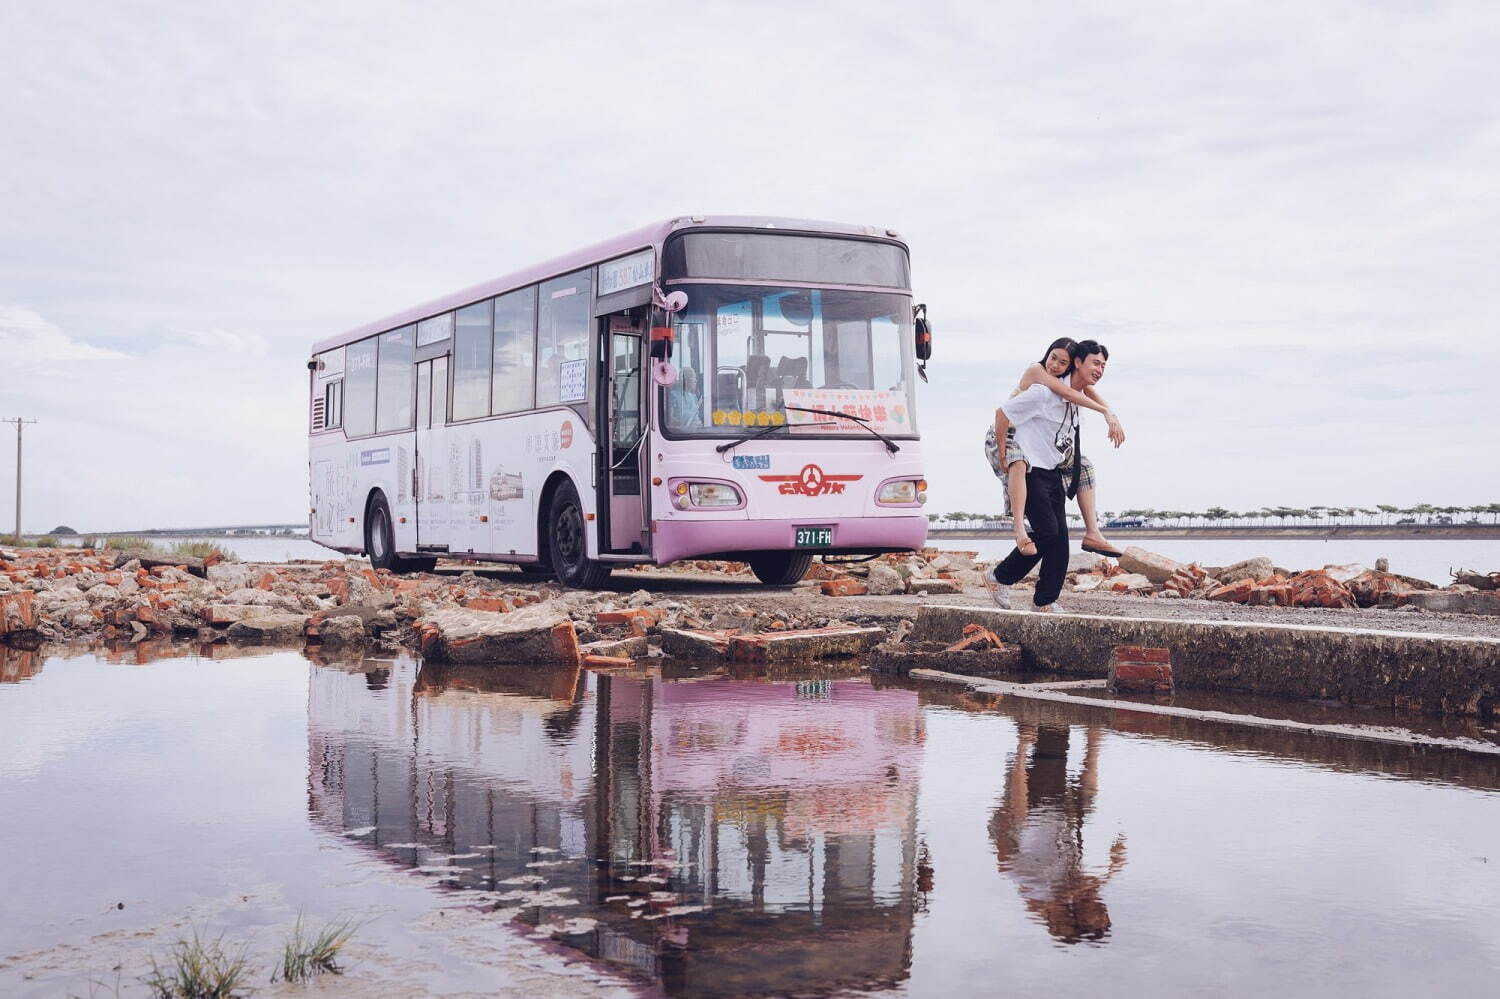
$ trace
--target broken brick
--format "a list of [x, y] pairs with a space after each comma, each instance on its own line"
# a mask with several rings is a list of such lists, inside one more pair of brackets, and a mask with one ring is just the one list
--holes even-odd
[[474, 597], [463, 601], [462, 606], [469, 609], [506, 613], [512, 611], [512, 605], [507, 599], [496, 597]]
[[1245, 603], [1249, 601], [1251, 593], [1258, 587], [1255, 579], [1247, 578], [1220, 586], [1207, 594], [1207, 599], [1222, 602]]
[[572, 621], [562, 621], [552, 627], [552, 641], [553, 649], [558, 661], [565, 665], [581, 665], [581, 655], [575, 627]]
[[947, 652], [954, 652], [974, 650], [989, 648], [999, 649], [1004, 648], [1004, 642], [990, 630], [976, 623], [972, 623], [965, 626], [963, 630], [964, 637], [943, 650]]
[[1112, 657], [1116, 660], [1143, 663], [1163, 663], [1170, 664], [1171, 660], [1170, 649], [1135, 646], [1119, 646], [1114, 649]]
[[635, 660], [629, 657], [591, 654], [582, 656], [582, 664], [589, 667], [604, 668], [627, 668], [635, 666]]
[[820, 581], [819, 585], [823, 595], [830, 596], [856, 596], [868, 594], [868, 587], [862, 582], [853, 578], [846, 577]]

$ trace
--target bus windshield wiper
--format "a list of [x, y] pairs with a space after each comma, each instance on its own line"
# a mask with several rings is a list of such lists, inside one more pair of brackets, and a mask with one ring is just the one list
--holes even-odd
[[767, 435], [774, 431], [785, 428], [787, 424], [778, 424], [763, 428], [755, 432], [717, 446], [715, 450], [721, 454], [741, 444]]
[[846, 413], [831, 410], [785, 405], [785, 409], [791, 411], [797, 411], [842, 418], [853, 421], [884, 443], [889, 454], [894, 454], [901, 450], [899, 446], [869, 425], [870, 421], [862, 417]]

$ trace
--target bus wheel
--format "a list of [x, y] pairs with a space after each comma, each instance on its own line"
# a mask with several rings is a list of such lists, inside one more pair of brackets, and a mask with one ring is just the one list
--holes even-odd
[[763, 583], [769, 585], [790, 585], [800, 581], [809, 569], [812, 559], [812, 552], [769, 552], [759, 553], [749, 556], [747, 560], [756, 577]]
[[550, 505], [548, 546], [551, 564], [558, 580], [565, 586], [588, 589], [600, 587], [610, 575], [611, 566], [587, 558], [585, 521], [576, 489], [570, 481], [563, 481], [555, 492]]
[[374, 569], [386, 569], [397, 574], [415, 572], [432, 572], [437, 560], [431, 557], [403, 558], [395, 554], [394, 532], [388, 505], [383, 495], [378, 493], [370, 505], [365, 526], [365, 550]]
[[373, 567], [399, 573], [401, 560], [395, 554], [394, 532], [387, 502], [382, 494], [377, 493], [368, 508], [365, 525], [365, 550]]

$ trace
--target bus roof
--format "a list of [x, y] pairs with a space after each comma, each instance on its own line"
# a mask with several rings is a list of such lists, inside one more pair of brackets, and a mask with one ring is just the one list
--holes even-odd
[[676, 230], [689, 228], [775, 229], [795, 232], [859, 236], [901, 242], [895, 231], [881, 227], [854, 225], [821, 221], [763, 216], [694, 215], [681, 216], [651, 224], [584, 248], [449, 294], [319, 341], [312, 347], [315, 354], [436, 315], [645, 247], [658, 245]]

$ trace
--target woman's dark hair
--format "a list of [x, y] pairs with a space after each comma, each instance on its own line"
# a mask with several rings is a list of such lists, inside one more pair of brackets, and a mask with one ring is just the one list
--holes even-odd
[[1044, 367], [1052, 351], [1060, 348], [1068, 352], [1070, 359], [1074, 356], [1077, 346], [1076, 342], [1072, 339], [1067, 337], [1060, 337], [1052, 342], [1045, 351], [1039, 363]]

